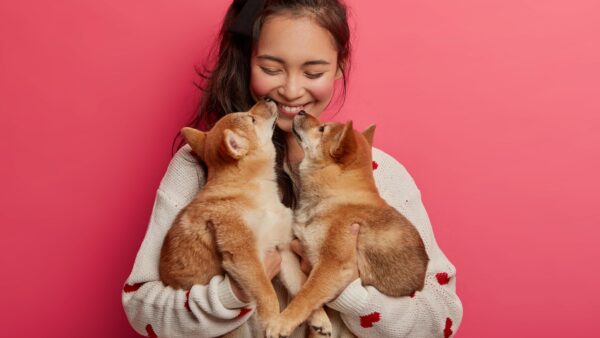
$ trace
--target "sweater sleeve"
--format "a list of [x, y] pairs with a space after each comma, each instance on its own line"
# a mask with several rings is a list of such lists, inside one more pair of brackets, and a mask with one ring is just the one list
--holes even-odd
[[454, 335], [462, 321], [462, 304], [456, 293], [456, 269], [446, 257], [436, 243], [428, 216], [421, 200], [421, 195], [412, 178], [403, 166], [390, 156], [374, 148], [373, 153], [376, 184], [383, 198], [412, 222], [420, 233], [430, 259], [427, 269], [424, 289], [410, 296], [394, 298], [384, 295], [372, 286], [363, 286], [360, 279], [355, 280], [335, 299], [327, 305], [341, 313], [342, 320], [351, 331], [359, 337], [449, 337]]
[[134, 329], [142, 335], [152, 337], [160, 336], [165, 337], [213, 337], [222, 335], [238, 327], [248, 319], [253, 311], [253, 306], [240, 301], [232, 291], [228, 276], [214, 276], [207, 285], [195, 285], [188, 291], [174, 289], [165, 285], [160, 281], [158, 268], [161, 248], [166, 234], [179, 211], [192, 200], [204, 182], [203, 172], [193, 157], [190, 146], [185, 146], [174, 156], [160, 184], [146, 233], [138, 253], [131, 273], [122, 291], [122, 301], [127, 318]]

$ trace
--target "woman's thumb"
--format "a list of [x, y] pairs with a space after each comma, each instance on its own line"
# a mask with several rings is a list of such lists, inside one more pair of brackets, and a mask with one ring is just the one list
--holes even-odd
[[357, 237], [359, 232], [360, 226], [358, 223], [353, 223], [351, 226], [351, 234], [356, 237]]

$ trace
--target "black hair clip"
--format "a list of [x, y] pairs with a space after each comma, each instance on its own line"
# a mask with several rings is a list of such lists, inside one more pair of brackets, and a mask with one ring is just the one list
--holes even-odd
[[234, 4], [238, 4], [243, 3], [243, 6], [240, 11], [237, 17], [228, 29], [228, 31], [237, 34], [243, 35], [248, 37], [253, 38], [253, 25], [255, 20], [257, 16], [263, 8], [266, 0], [234, 0]]

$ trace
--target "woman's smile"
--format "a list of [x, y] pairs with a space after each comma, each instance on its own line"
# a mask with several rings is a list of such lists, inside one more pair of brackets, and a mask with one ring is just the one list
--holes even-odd
[[277, 102], [277, 106], [280, 114], [287, 115], [292, 117], [296, 115], [299, 111], [305, 110], [306, 112], [306, 106], [309, 104], [306, 104], [290, 106], [280, 103], [276, 101]]

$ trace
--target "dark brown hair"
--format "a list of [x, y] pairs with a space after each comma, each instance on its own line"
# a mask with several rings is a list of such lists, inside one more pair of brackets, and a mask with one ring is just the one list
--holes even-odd
[[[201, 130], [209, 130], [219, 118], [231, 112], [248, 111], [255, 103], [250, 91], [250, 64], [252, 49], [255, 41], [249, 36], [258, 37], [262, 26], [269, 17], [286, 14], [297, 17], [310, 16], [332, 35], [338, 54], [338, 66], [342, 72], [343, 80], [343, 100], [345, 100], [350, 64], [350, 31], [347, 18], [347, 9], [343, 1], [333, 0], [266, 0], [263, 8], [258, 14], [252, 27], [252, 32], [248, 36], [230, 32], [229, 29], [238, 17], [246, 1], [233, 1], [225, 15], [216, 43], [210, 53], [206, 64], [200, 69], [195, 69], [201, 78], [201, 84], [196, 85], [203, 93], [196, 115], [188, 125]], [[283, 163], [287, 149], [284, 131], [276, 128], [273, 139], [277, 152], [277, 177], [279, 186], [283, 194], [283, 204], [294, 209], [296, 203], [296, 196], [291, 178], [283, 171]], [[178, 133], [173, 142], [173, 147], [180, 137], [176, 150], [180, 148], [185, 142]], [[172, 149], [173, 156], [176, 151]]]

